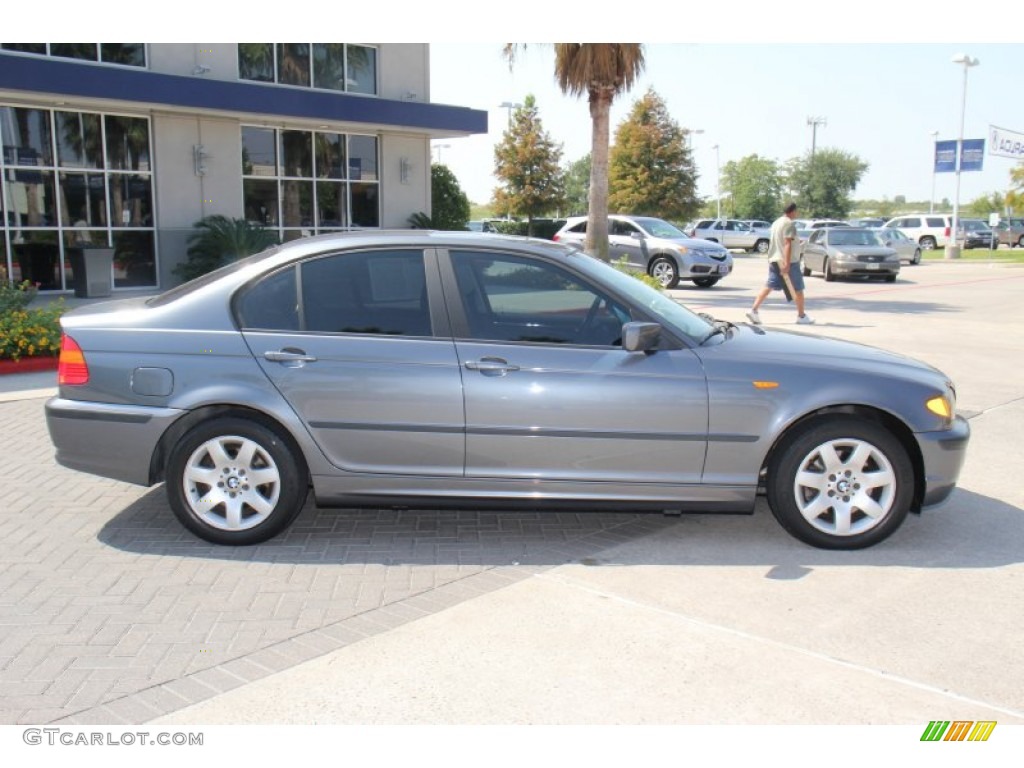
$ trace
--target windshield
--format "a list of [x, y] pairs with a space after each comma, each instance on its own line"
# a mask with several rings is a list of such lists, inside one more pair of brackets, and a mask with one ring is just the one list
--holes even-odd
[[833, 229], [830, 234], [829, 239], [831, 245], [864, 246], [878, 246], [880, 243], [875, 233], [867, 230], [841, 230]]
[[962, 224], [964, 229], [967, 231], [983, 231], [988, 229], [988, 225], [984, 222], [979, 220], [963, 220]]
[[663, 293], [648, 286], [640, 281], [597, 259], [581, 253], [579, 262], [575, 262], [583, 271], [617, 290], [631, 302], [644, 309], [656, 318], [664, 319], [667, 323], [697, 340], [703, 339], [713, 327], [710, 323], [684, 307]]
[[633, 221], [649, 234], [655, 237], [666, 238], [687, 238], [685, 234], [673, 225], [663, 220], [655, 218], [636, 218]]

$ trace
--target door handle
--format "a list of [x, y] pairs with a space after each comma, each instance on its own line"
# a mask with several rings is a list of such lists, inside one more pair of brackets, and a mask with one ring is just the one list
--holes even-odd
[[469, 370], [478, 371], [485, 375], [504, 375], [510, 372], [519, 371], [520, 367], [509, 363], [506, 360], [495, 357], [485, 357], [477, 361], [467, 361], [464, 366]]
[[267, 360], [272, 362], [287, 363], [308, 363], [317, 361], [316, 356], [308, 355], [302, 350], [294, 348], [286, 348], [276, 351], [266, 351], [263, 356]]

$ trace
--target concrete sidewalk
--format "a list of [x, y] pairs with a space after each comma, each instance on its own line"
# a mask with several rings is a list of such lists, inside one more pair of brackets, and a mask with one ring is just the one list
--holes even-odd
[[32, 373], [19, 373], [0, 376], [0, 402], [6, 402], [36, 398], [53, 396], [57, 394], [57, 377], [56, 370]]

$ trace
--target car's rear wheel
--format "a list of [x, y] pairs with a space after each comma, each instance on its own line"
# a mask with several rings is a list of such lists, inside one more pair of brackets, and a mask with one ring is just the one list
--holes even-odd
[[652, 260], [649, 266], [649, 274], [655, 278], [664, 289], [671, 289], [676, 287], [679, 281], [679, 271], [674, 261], [670, 258], [663, 256], [659, 256]]
[[936, 241], [933, 237], [925, 236], [920, 239], [919, 244], [923, 250], [934, 250], [936, 247]]
[[782, 444], [773, 456], [768, 468], [768, 500], [774, 516], [786, 530], [800, 540], [817, 547], [829, 549], [859, 549], [882, 541], [898, 529], [908, 513], [913, 496], [914, 471], [906, 450], [893, 434], [880, 425], [850, 416], [843, 415], [821, 420], [795, 433]]
[[836, 277], [832, 269], [831, 265], [830, 260], [826, 257], [824, 261], [823, 270], [824, 280], [828, 282], [835, 281]]
[[692, 282], [699, 288], [709, 288], [714, 286], [719, 282], [719, 278], [693, 278]]
[[185, 434], [171, 450], [166, 468], [166, 484], [169, 501], [175, 514], [184, 526], [201, 538], [217, 544], [234, 545], [255, 544], [274, 537], [287, 527], [302, 508], [308, 491], [308, 482], [304, 463], [275, 431], [259, 423], [232, 417], [201, 423]]
[[922, 256], [920, 247], [915, 251], [910, 263], [913, 265], [919, 265], [922, 257]]
[[1017, 246], [1023, 248], [1024, 248], [1024, 235], [1023, 235], [1018, 239], [1017, 244]]
[[755, 247], [756, 252], [763, 254], [767, 253], [769, 249], [769, 241], [766, 239], [761, 239], [756, 242]]

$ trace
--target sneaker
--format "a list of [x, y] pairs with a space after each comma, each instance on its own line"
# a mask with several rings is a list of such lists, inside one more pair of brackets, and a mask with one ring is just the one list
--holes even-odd
[[747, 317], [753, 325], [761, 325], [761, 321], [758, 310], [753, 310], [746, 313]]
[[810, 325], [816, 323], [810, 316], [806, 315], [799, 316], [797, 320], [797, 324], [806, 325]]

